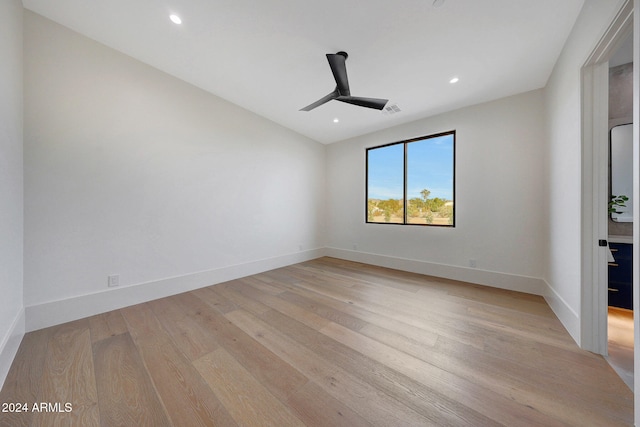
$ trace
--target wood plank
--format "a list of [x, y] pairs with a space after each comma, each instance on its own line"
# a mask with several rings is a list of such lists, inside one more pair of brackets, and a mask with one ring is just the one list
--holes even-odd
[[249, 276], [238, 280], [241, 282], [249, 284], [254, 287], [262, 291], [271, 295], [276, 296], [283, 292], [283, 288], [276, 285], [271, 280], [269, 281], [261, 280], [260, 274], [255, 276]]
[[[467, 316], [474, 321], [474, 323], [488, 329], [515, 336], [524, 337], [535, 340], [539, 342], [561, 347], [566, 350], [572, 351], [579, 350], [568, 336], [566, 331], [559, 320], [553, 315], [545, 316], [535, 315], [519, 312], [515, 310], [506, 310], [484, 304], [480, 305], [469, 304], [467, 311]], [[540, 335], [541, 328], [546, 332]]]
[[98, 341], [93, 347], [97, 392], [99, 401], [101, 424], [109, 426], [171, 426], [164, 409], [147, 374], [137, 350], [129, 334], [117, 335]]
[[[313, 303], [312, 300], [303, 298], [295, 295], [292, 299], [297, 302], [303, 301], [302, 307], [290, 302], [290, 298], [285, 300], [265, 294], [255, 288], [252, 294], [248, 289], [245, 293], [254, 297], [277, 311], [298, 321], [313, 329], [319, 331], [331, 322], [328, 318], [315, 315], [315, 308], [318, 303]], [[410, 354], [419, 355], [433, 347], [438, 336], [433, 337], [431, 342], [427, 345], [407, 337], [397, 332], [388, 330], [384, 328], [359, 320], [359, 322], [348, 321], [336, 322], [353, 330], [392, 346], [396, 346], [400, 345], [402, 349]], [[344, 320], [345, 316], [333, 314], [328, 317]], [[400, 330], [407, 329], [405, 324]], [[285, 296], [289, 293], [284, 293], [279, 296]], [[353, 316], [348, 316], [347, 319], [353, 318]]]
[[277, 427], [292, 426], [304, 426], [303, 422], [289, 411], [290, 410], [270, 393], [224, 349], [220, 348], [215, 351], [206, 355], [194, 362], [195, 366], [214, 392], [223, 403], [238, 424], [249, 426], [273, 426]]
[[147, 304], [143, 304], [123, 309], [122, 311], [136, 345], [153, 382], [158, 394], [169, 414], [174, 426], [232, 426], [237, 425], [226, 409], [211, 390], [197, 371], [174, 345], [172, 339], [164, 329]]
[[263, 304], [250, 298], [248, 298], [240, 292], [235, 290], [236, 281], [231, 281], [214, 286], [209, 288], [213, 293], [229, 299], [238, 306], [250, 312], [258, 314], [263, 313], [269, 310], [269, 308]]
[[202, 300], [212, 307], [217, 311], [223, 314], [232, 311], [236, 310], [240, 307], [232, 301], [225, 297], [219, 294], [213, 292], [213, 286], [192, 291], [191, 294], [196, 296]]
[[117, 310], [90, 317], [89, 322], [91, 333], [92, 344], [103, 339], [126, 333], [128, 332], [127, 328], [121, 313]]
[[[366, 322], [350, 314], [346, 311], [339, 310], [327, 305], [314, 301], [302, 298], [298, 298], [294, 307], [289, 306], [290, 311], [296, 307], [308, 313], [313, 313], [322, 318], [327, 320], [344, 326], [355, 331], [357, 331], [366, 325]], [[257, 289], [250, 291], [245, 287], [240, 289], [248, 296], [264, 301], [270, 301], [272, 306], [277, 303], [277, 298], [268, 298], [268, 296], [260, 293]], [[287, 301], [281, 298], [280, 301]]]
[[[283, 299], [264, 293], [256, 288], [251, 289], [246, 289], [245, 294], [252, 298], [262, 301], [265, 305], [299, 321], [312, 328], [317, 329], [321, 328], [330, 322], [330, 320], [317, 314], [317, 313]], [[357, 330], [362, 326], [362, 322], [357, 324]]]
[[[351, 328], [352, 330], [359, 331], [365, 335], [392, 346], [400, 346], [401, 349], [409, 354], [420, 356], [434, 348], [435, 340], [429, 345], [425, 345], [402, 335], [364, 322], [364, 327]], [[281, 313], [306, 325], [315, 330], [320, 331], [331, 322], [324, 318], [309, 318], [309, 311], [281, 299], [267, 295], [254, 288], [253, 295], [248, 289], [245, 293], [259, 299], [269, 306]], [[309, 303], [304, 306], [309, 307], [313, 304]], [[300, 337], [301, 333], [296, 333], [295, 336]], [[353, 322], [345, 322], [348, 325]]]
[[556, 419], [566, 423], [578, 422], [587, 426], [590, 422], [607, 423], [608, 419], [594, 419], [593, 415], [566, 411], [565, 402], [559, 401], [542, 390], [538, 390], [526, 382], [521, 381], [511, 384], [508, 376], [497, 377], [498, 371], [487, 373], [474, 369], [469, 369], [466, 361], [448, 361], [440, 356], [438, 365], [430, 364], [336, 324], [329, 324], [321, 332], [346, 345], [372, 357], [395, 370], [415, 379], [423, 384], [433, 386], [454, 400], [474, 409], [502, 424], [509, 425], [552, 425]]
[[369, 422], [376, 425], [424, 425], [433, 424], [435, 420], [419, 414], [395, 399], [381, 392], [370, 385], [337, 366], [329, 362], [249, 313], [242, 310], [238, 310], [224, 315], [235, 324], [263, 345], [304, 374], [337, 400], [341, 401]]
[[[598, 389], [601, 397], [590, 399], [588, 405], [599, 413], [606, 414], [606, 420], [592, 417], [592, 421], [615, 425], [616, 413], [621, 408], [631, 404], [631, 397], [621, 398], [616, 392], [620, 385], [616, 382], [606, 383], [599, 372], [606, 371], [606, 361], [600, 358], [603, 364], [598, 371], [588, 374], [580, 368], [575, 367], [585, 363], [584, 358], [591, 359], [593, 355], [585, 352], [582, 360], [576, 358], [573, 362], [574, 367], [568, 370], [568, 366], [564, 364], [540, 366], [537, 364], [523, 363], [521, 359], [511, 359], [505, 355], [501, 357], [469, 347], [461, 348], [461, 344], [441, 338], [437, 343], [435, 355], [428, 359], [432, 363], [447, 369], [454, 370], [466, 378], [482, 384], [504, 383], [511, 390], [517, 390], [517, 394], [525, 393], [533, 396], [542, 395], [561, 404], [556, 410], [570, 414], [567, 408], [572, 406], [574, 411], [585, 412], [584, 399], [577, 399], [571, 402], [567, 401], [567, 396], [584, 395], [586, 390]], [[565, 375], [573, 379], [570, 383], [560, 379]], [[577, 423], [582, 418], [578, 417], [574, 418]]]
[[343, 403], [330, 395], [314, 382], [310, 381], [292, 394], [287, 402], [291, 407], [295, 414], [308, 426], [315, 426], [319, 427], [332, 426], [364, 427], [372, 425]]
[[[263, 385], [275, 396], [284, 401], [293, 393], [307, 382], [307, 378], [287, 363], [268, 350], [221, 315], [209, 312], [206, 316], [199, 316], [193, 320], [198, 323], [198, 327], [212, 332], [220, 346], [224, 348], [229, 353]], [[176, 302], [176, 306], [188, 310], [194, 310], [205, 313], [209, 306], [195, 296], [190, 293]]]
[[[433, 352], [433, 348], [422, 346], [418, 343], [409, 339], [404, 338], [400, 335], [394, 334], [371, 325], [365, 327], [369, 334], [363, 334], [380, 342], [388, 344], [420, 359], [421, 358], [446, 370], [452, 369], [451, 361], [456, 359], [448, 357], [446, 361], [439, 357], [431, 357], [427, 355]], [[520, 360], [526, 355], [530, 356], [535, 353], [535, 343], [527, 340], [520, 340], [523, 345], [518, 345], [516, 340], [513, 337], [490, 334], [491, 345], [488, 354], [501, 352], [495, 350], [496, 345], [500, 346], [506, 343], [506, 346], [503, 350], [502, 354], [508, 351], [517, 351], [517, 352], [505, 357]], [[553, 406], [556, 399], [560, 399], [563, 396], [555, 396], [555, 399], [550, 399], [542, 398], [536, 396], [536, 391], [531, 388], [528, 384], [522, 384], [516, 381], [510, 386], [520, 389], [528, 389], [528, 394], [524, 393], [520, 394], [522, 401], [527, 402], [527, 399], [542, 399], [538, 406]], [[487, 387], [484, 391], [491, 390], [496, 393], [504, 392], [501, 394], [505, 396], [504, 388], [491, 387], [491, 385], [500, 374], [498, 371], [487, 376], [485, 368], [484, 373], [485, 382], [483, 384]], [[465, 389], [464, 379], [455, 378]], [[498, 401], [505, 401], [499, 394], [493, 397]], [[449, 396], [453, 399], [460, 400], [458, 395], [453, 394]], [[470, 375], [466, 377], [468, 381], [474, 378]], [[510, 383], [509, 379], [504, 379], [506, 384]], [[314, 324], [307, 324], [314, 329]], [[459, 363], [466, 363], [460, 359]], [[260, 298], [265, 301], [264, 295]], [[363, 355], [369, 352], [362, 351]], [[484, 392], [480, 388], [478, 392]], [[296, 318], [295, 312], [292, 317]], [[447, 380], [444, 384], [450, 383]], [[285, 310], [283, 314], [288, 314]], [[452, 370], [456, 370], [455, 365]], [[416, 378], [408, 373], [406, 374]], [[505, 342], [504, 339], [510, 340]], [[267, 303], [271, 306], [275, 305]], [[381, 354], [380, 350], [377, 354]], [[463, 368], [463, 372], [467, 371]], [[473, 367], [479, 370], [476, 366]], [[541, 389], [545, 388], [542, 385]]]
[[172, 338], [178, 349], [191, 361], [195, 360], [212, 351], [219, 347], [216, 337], [207, 330], [200, 327], [194, 318], [203, 315], [202, 310], [192, 309], [192, 307], [182, 304], [177, 304], [185, 297], [185, 293], [171, 297], [173, 298], [165, 298], [149, 302], [148, 304], [162, 325]]
[[[400, 310], [414, 310], [419, 315], [424, 312], [436, 313], [438, 317], [447, 317], [453, 320], [474, 321], [467, 314], [469, 307], [495, 307], [518, 315], [527, 314], [526, 308], [530, 306], [532, 312], [539, 313], [541, 309], [545, 316], [549, 317], [549, 308], [541, 297], [524, 294], [520, 295], [516, 292], [497, 289], [492, 290], [491, 296], [485, 297], [486, 287], [479, 285], [474, 285], [443, 279], [437, 279], [410, 273], [384, 269], [379, 267], [361, 266], [358, 270], [352, 269], [347, 269], [347, 274], [355, 281], [349, 288], [360, 291], [365, 298], [377, 297], [378, 300], [390, 302], [393, 308]], [[397, 285], [405, 282], [410, 279], [414, 288], [408, 293], [398, 292]], [[539, 322], [544, 322], [545, 318], [536, 315]], [[473, 295], [477, 296], [477, 300], [470, 299]], [[382, 279], [378, 275], [382, 275], [388, 278]], [[518, 321], [513, 324], [518, 326]], [[494, 293], [497, 298], [493, 298]]]
[[401, 307], [400, 308], [389, 306], [384, 299], [378, 298], [373, 299], [360, 296], [356, 290], [355, 292], [352, 288], [346, 289], [342, 289], [336, 286], [330, 288], [325, 285], [321, 286], [312, 283], [302, 282], [296, 286], [330, 298], [342, 301], [346, 303], [421, 329], [437, 335], [441, 335], [458, 340], [466, 344], [475, 346], [481, 350], [484, 346], [484, 337], [478, 333], [478, 329], [469, 329], [467, 325], [449, 323], [441, 317], [422, 312], [418, 313], [414, 312], [408, 313]]
[[395, 331], [394, 331], [371, 324], [369, 324], [359, 330], [359, 333], [365, 336], [387, 345], [391, 347], [400, 349], [408, 354], [422, 359], [427, 353], [432, 352], [436, 342], [436, 339], [430, 344], [426, 344], [413, 339]]
[[423, 329], [391, 318], [342, 301], [332, 299], [302, 288], [297, 288], [279, 295], [281, 299], [294, 303], [298, 301], [307, 299], [316, 300], [340, 310], [344, 310], [364, 321], [368, 324], [377, 326], [407, 337], [428, 346], [434, 345], [439, 336], [436, 332]]
[[375, 390], [402, 401], [404, 405], [429, 420], [435, 425], [488, 426], [495, 424], [492, 420], [444, 395], [437, 388], [425, 385], [392, 369], [369, 356], [355, 350], [317, 331], [313, 330], [275, 311], [260, 316], [264, 321], [273, 328], [289, 337], [294, 337], [296, 342], [304, 347], [323, 360], [328, 360], [351, 375], [372, 386]]
[[[37, 402], [41, 393], [41, 381], [44, 374], [44, 365], [47, 352], [48, 341], [56, 328], [48, 328], [25, 334], [0, 393], [0, 403], [16, 403], [27, 404], [29, 409]], [[25, 412], [0, 412], [0, 426], [32, 426], [33, 412], [29, 411]]]
[[292, 275], [288, 268], [284, 267], [285, 268], [280, 268], [261, 273], [261, 277], [270, 280], [285, 284], [295, 284], [300, 280], [294, 275]]
[[340, 260], [333, 258], [326, 257], [309, 263], [303, 263], [290, 266], [287, 268], [298, 269], [302, 269], [308, 272], [320, 272], [324, 275], [328, 274], [348, 281], [352, 287], [361, 284], [372, 284], [378, 287], [386, 287], [392, 290], [406, 291], [414, 294], [419, 290], [424, 288], [425, 284], [434, 283], [434, 289], [442, 293], [446, 293], [447, 285], [456, 282], [446, 279], [438, 278], [433, 276], [423, 275], [366, 264], [350, 262], [345, 263]]
[[88, 320], [84, 319], [64, 324], [56, 327], [48, 340], [40, 391], [38, 399], [35, 403], [42, 402], [62, 405], [71, 404], [72, 412], [51, 412], [45, 411], [34, 413], [33, 426], [67, 425], [98, 426], [100, 422], [89, 326]]

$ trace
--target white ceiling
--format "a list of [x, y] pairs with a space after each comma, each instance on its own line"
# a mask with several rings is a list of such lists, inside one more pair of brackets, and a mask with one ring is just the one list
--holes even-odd
[[[544, 86], [585, 0], [446, 0], [441, 7], [433, 7], [433, 0], [93, 0], [23, 0], [24, 7], [124, 53], [320, 142], [330, 143], [458, 108], [539, 88]], [[332, 101], [310, 112], [297, 111], [332, 91], [336, 86], [324, 54], [348, 51], [347, 67], [352, 95], [368, 97], [387, 98], [403, 111], [392, 115], [369, 109]], [[184, 22], [178, 26], [168, 19], [171, 13], [178, 14]], [[461, 79], [454, 86], [448, 82], [454, 75]]]

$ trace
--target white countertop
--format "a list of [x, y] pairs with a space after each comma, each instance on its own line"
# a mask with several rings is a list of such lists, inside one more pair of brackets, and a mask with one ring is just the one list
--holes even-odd
[[612, 243], [620, 243], [633, 244], [633, 236], [608, 235], [608, 241]]

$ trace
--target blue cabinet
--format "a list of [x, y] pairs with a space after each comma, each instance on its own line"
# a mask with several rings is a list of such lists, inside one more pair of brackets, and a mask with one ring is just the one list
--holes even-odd
[[611, 243], [610, 241], [609, 246], [612, 252], [615, 261], [609, 263], [608, 272], [608, 296], [609, 300], [608, 305], [611, 306], [629, 309], [633, 310], [633, 290], [632, 286], [633, 272], [632, 259], [633, 261], [633, 245], [622, 243]]

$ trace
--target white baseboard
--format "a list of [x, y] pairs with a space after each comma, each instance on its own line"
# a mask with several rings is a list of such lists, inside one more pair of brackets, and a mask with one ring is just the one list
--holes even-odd
[[75, 297], [26, 307], [15, 324], [11, 339], [7, 338], [0, 349], [0, 378], [7, 372], [22, 337], [24, 333], [141, 303], [220, 283], [324, 256], [332, 257], [406, 271], [543, 296], [556, 315], [573, 338], [579, 345], [580, 318], [553, 289], [543, 279], [511, 274], [388, 256], [336, 248], [318, 248], [315, 249], [182, 276], [117, 288]]
[[554, 289], [545, 281], [545, 291], [543, 295], [547, 303], [563, 325], [567, 331], [579, 347], [581, 345], [580, 332], [581, 325], [580, 318], [578, 315]]
[[498, 288], [538, 295], [544, 295], [546, 287], [544, 280], [538, 278], [457, 266], [389, 256], [335, 248], [326, 248], [325, 253], [328, 256], [385, 267], [421, 274], [456, 280]]
[[0, 390], [4, 384], [8, 373], [25, 333], [25, 310], [22, 308], [15, 318], [10, 328], [0, 343]]
[[324, 248], [314, 249], [250, 262], [197, 273], [123, 287], [113, 288], [103, 291], [55, 301], [25, 307], [26, 331], [28, 332], [110, 311], [220, 283], [324, 256]]

